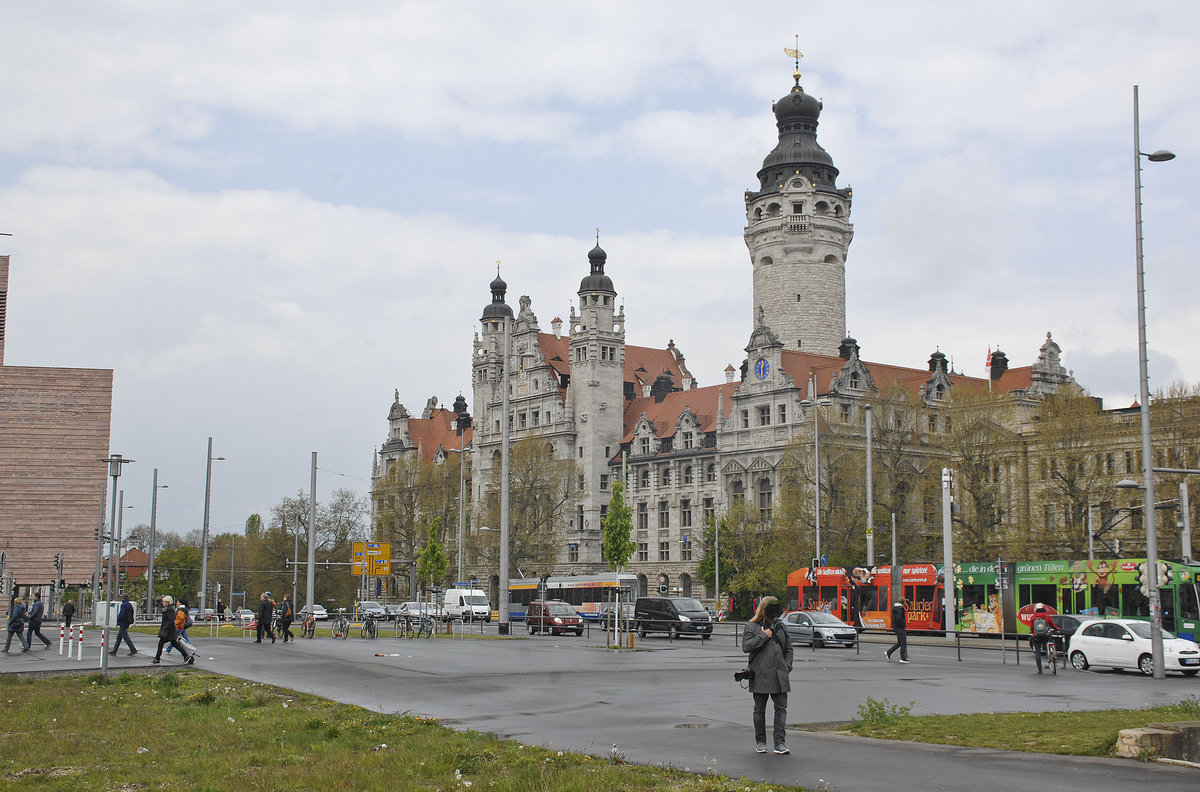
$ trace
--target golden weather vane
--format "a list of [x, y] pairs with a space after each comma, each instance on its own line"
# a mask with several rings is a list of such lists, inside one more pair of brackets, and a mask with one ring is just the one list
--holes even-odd
[[794, 58], [795, 62], [795, 76], [798, 80], [800, 76], [799, 69], [799, 59], [803, 57], [803, 53], [798, 50], [798, 33], [796, 36], [796, 49], [784, 47], [784, 51], [787, 56]]

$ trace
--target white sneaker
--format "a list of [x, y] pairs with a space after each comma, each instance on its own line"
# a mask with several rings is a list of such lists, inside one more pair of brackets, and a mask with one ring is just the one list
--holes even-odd
[[884, 657], [886, 662], [891, 662], [891, 659], [889, 654], [885, 651], [884, 653]]
[[900, 662], [898, 663], [904, 664], [908, 664], [910, 661], [903, 659], [902, 659], [898, 661]]

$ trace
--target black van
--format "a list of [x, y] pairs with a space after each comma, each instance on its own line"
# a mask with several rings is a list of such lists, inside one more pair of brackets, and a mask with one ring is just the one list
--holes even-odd
[[644, 638], [648, 633], [655, 632], [667, 633], [672, 639], [681, 635], [700, 635], [704, 640], [710, 637], [712, 630], [712, 622], [709, 612], [693, 597], [641, 597], [636, 600], [634, 611], [634, 618], [639, 636]]

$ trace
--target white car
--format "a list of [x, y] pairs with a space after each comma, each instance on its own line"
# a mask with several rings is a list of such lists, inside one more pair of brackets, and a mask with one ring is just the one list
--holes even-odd
[[318, 604], [311, 606], [307, 606], [301, 609], [300, 615], [304, 615], [311, 612], [315, 621], [328, 620], [328, 613], [326, 609], [323, 605]]
[[[1153, 669], [1151, 650], [1150, 626], [1147, 622], [1125, 619], [1105, 619], [1084, 621], [1069, 639], [1068, 656], [1073, 668], [1085, 670], [1092, 666], [1104, 666], [1116, 669], [1130, 668], [1139, 670], [1146, 676], [1152, 675]], [[1200, 670], [1200, 647], [1193, 641], [1177, 638], [1163, 629], [1164, 670], [1178, 671], [1187, 676], [1195, 676]]]

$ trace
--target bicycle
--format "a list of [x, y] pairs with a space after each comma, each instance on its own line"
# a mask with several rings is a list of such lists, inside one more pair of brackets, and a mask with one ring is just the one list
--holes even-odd
[[1059, 642], [1063, 639], [1063, 633], [1057, 630], [1052, 630], [1049, 634], [1047, 645], [1047, 651], [1049, 666], [1052, 674], [1057, 675], [1058, 657], [1060, 653], [1058, 646]]
[[369, 614], [365, 614], [360, 630], [360, 637], [373, 639], [377, 637], [377, 625], [373, 616]]
[[350, 628], [350, 621], [346, 616], [340, 615], [333, 620], [331, 627], [332, 637], [344, 639], [347, 638]]
[[314, 618], [310, 615], [305, 615], [301, 617], [300, 632], [301, 636], [307, 639], [310, 639], [314, 637], [316, 628], [316, 623]]

